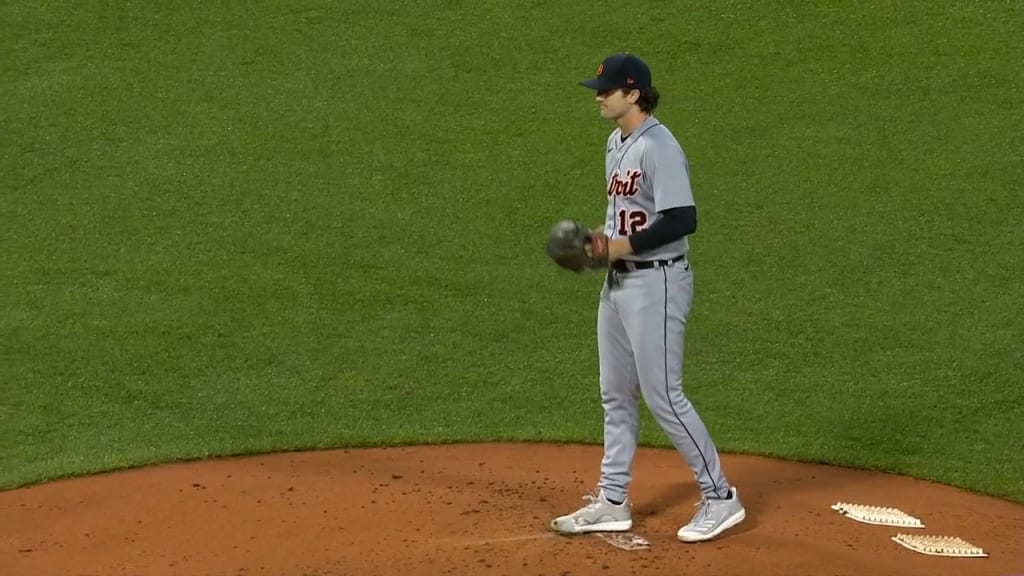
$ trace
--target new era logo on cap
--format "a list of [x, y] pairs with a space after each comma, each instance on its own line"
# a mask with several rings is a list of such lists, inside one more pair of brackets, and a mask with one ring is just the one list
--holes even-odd
[[618, 88], [647, 88], [651, 86], [651, 71], [644, 61], [628, 52], [610, 55], [600, 63], [597, 69], [597, 77], [581, 81], [581, 85], [600, 91], [612, 90]]

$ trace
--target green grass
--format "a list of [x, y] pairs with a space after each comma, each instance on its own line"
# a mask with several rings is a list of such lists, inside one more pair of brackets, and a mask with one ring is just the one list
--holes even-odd
[[[649, 60], [663, 97], [658, 116], [672, 128], [688, 152], [701, 224], [691, 246], [698, 290], [687, 340], [686, 387], [722, 449], [901, 472], [1024, 502], [1024, 195], [1023, 5], [1014, 1], [865, 3], [799, 7], [792, 2], [652, 2], [628, 7], [613, 2], [449, 1], [376, 3], [365, 1], [227, 3], [8, 2], [0, 8], [0, 194], [3, 288], [0, 424], [0, 488], [163, 460], [296, 448], [498, 439], [600, 442], [595, 323], [599, 275], [573, 276], [555, 269], [541, 249], [552, 222], [567, 216], [597, 224], [604, 212], [602, 146], [609, 128], [578, 84], [610, 52], [627, 48]], [[643, 442], [665, 446], [664, 437], [648, 417]]]

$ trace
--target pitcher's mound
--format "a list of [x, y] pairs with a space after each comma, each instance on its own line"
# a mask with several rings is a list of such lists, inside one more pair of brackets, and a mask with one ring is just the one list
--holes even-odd
[[[165, 465], [58, 482], [0, 493], [0, 562], [5, 576], [82, 575], [366, 576], [375, 575], [684, 575], [991, 575], [1024, 572], [1024, 507], [909, 478], [742, 456], [724, 456], [724, 468], [747, 508], [747, 520], [715, 541], [688, 545], [675, 539], [676, 530], [690, 518], [699, 497], [691, 472], [674, 450], [638, 450], [631, 493], [634, 503], [634, 535], [647, 546], [617, 547], [616, 540], [590, 536], [557, 537], [546, 529], [551, 518], [583, 506], [582, 496], [595, 487], [602, 454], [600, 446], [481, 444], [296, 453]], [[921, 554], [892, 541], [893, 535], [907, 533], [957, 537], [984, 550], [988, 558], [954, 558]], [[896, 508], [923, 521], [924, 528], [880, 526], [855, 521], [830, 508], [838, 502]]]

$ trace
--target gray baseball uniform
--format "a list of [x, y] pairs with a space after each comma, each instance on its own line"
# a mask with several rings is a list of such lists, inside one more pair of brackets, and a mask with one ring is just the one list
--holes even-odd
[[[629, 256], [630, 261], [670, 260], [683, 255], [683, 259], [654, 267], [609, 273], [609, 281], [601, 288], [598, 319], [598, 343], [600, 362], [600, 385], [605, 416], [604, 435], [605, 448], [599, 485], [611, 500], [622, 501], [628, 492], [640, 423], [636, 393], [639, 389], [653, 416], [690, 467], [704, 497], [726, 498], [730, 487], [722, 471], [717, 450], [701, 418], [683, 392], [682, 379], [684, 330], [693, 297], [693, 276], [686, 255], [690, 247], [685, 236], [647, 253]], [[607, 142], [606, 167], [608, 206], [604, 231], [610, 238], [627, 236], [650, 226], [664, 209], [695, 205], [690, 185], [688, 161], [673, 134], [651, 115], [623, 141], [619, 128], [613, 131]]]

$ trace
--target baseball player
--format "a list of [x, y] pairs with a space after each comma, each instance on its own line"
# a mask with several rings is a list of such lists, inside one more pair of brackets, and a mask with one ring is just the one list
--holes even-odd
[[635, 55], [625, 53], [609, 56], [599, 65], [596, 77], [580, 83], [595, 91], [601, 115], [617, 124], [606, 143], [607, 212], [603, 229], [591, 231], [588, 253], [608, 259], [607, 277], [600, 294], [597, 328], [601, 394], [604, 411], [604, 452], [597, 494], [585, 497], [591, 504], [551, 521], [551, 529], [566, 534], [631, 530], [632, 520], [628, 492], [639, 429], [638, 390], [659, 424], [692, 471], [703, 497], [693, 518], [676, 532], [679, 540], [686, 542], [708, 541], [745, 519], [745, 508], [723, 472], [717, 449], [696, 410], [683, 393], [682, 379], [684, 330], [693, 297], [693, 275], [687, 258], [688, 236], [696, 231], [696, 208], [690, 185], [688, 160], [673, 134], [652, 115], [660, 99], [647, 65]]

